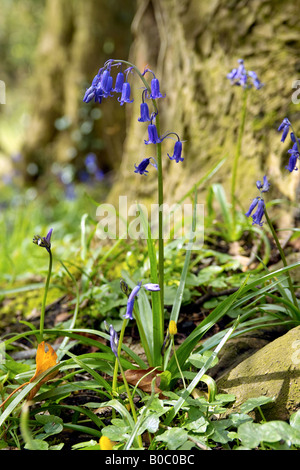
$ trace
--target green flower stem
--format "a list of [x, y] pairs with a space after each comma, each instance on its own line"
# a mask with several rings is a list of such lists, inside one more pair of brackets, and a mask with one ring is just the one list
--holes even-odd
[[[157, 156], [158, 183], [158, 195], [159, 217], [158, 223], [159, 223], [158, 245], [159, 253], [158, 267], [159, 275], [160, 294], [161, 310], [161, 323], [160, 328], [161, 336], [160, 341], [162, 347], [163, 341], [164, 319], [164, 246], [163, 223], [163, 206], [164, 200], [163, 181], [162, 160], [161, 143], [156, 144], [157, 150], [156, 156]], [[160, 125], [159, 114], [156, 117], [156, 126], [159, 136], [160, 134]]]
[[235, 195], [238, 164], [241, 153], [242, 140], [244, 132], [246, 116], [247, 109], [247, 105], [248, 89], [246, 88], [243, 92], [243, 100], [241, 112], [240, 126], [239, 127], [237, 144], [235, 156], [233, 163], [232, 171], [231, 190], [232, 217], [233, 228], [235, 228], [236, 195]]
[[[117, 359], [119, 366], [123, 379], [125, 387], [130, 405], [132, 413], [133, 418], [135, 423], [137, 423], [137, 417], [136, 413], [135, 408], [128, 384], [127, 380], [126, 379], [122, 365], [118, 355]], [[138, 438], [138, 443], [140, 448], [143, 448], [141, 435], [139, 435]]]
[[49, 264], [48, 273], [47, 277], [44, 291], [44, 295], [42, 303], [40, 319], [40, 338], [39, 342], [42, 342], [43, 340], [44, 329], [45, 313], [46, 303], [47, 297], [50, 281], [52, 270], [52, 253], [50, 249], [49, 251]]
[[[118, 349], [117, 354], [118, 352], [118, 359], [120, 356], [121, 351], [124, 335], [125, 331], [128, 321], [127, 319], [124, 319], [121, 329], [119, 338]], [[118, 361], [116, 357], [113, 377], [112, 386], [112, 392], [113, 398], [114, 398], [116, 394], [117, 382], [118, 366], [119, 360]]]
[[[281, 246], [275, 230], [267, 212], [266, 208], [265, 206], [264, 212], [266, 219], [277, 247], [281, 257], [284, 267], [288, 266], [284, 252]], [[299, 305], [298, 304], [293, 286], [292, 279], [291, 279], [289, 271], [287, 271], [287, 275], [288, 277], [287, 279], [293, 302], [296, 308], [299, 309]]]
[[180, 373], [182, 380], [184, 388], [185, 389], [186, 389], [186, 385], [184, 377], [182, 371], [180, 367], [180, 364], [179, 364], [177, 356], [176, 351], [174, 340], [174, 335], [171, 336], [172, 340], [172, 344], [174, 353], [174, 355], [178, 369]]

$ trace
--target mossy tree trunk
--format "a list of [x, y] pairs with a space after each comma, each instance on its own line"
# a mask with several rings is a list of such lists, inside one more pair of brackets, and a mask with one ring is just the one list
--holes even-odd
[[[288, 116], [300, 133], [298, 106], [292, 103], [293, 83], [300, 75], [298, 20], [297, 5], [291, 1], [254, 0], [250, 1], [200, 0], [138, 0], [138, 7], [132, 26], [134, 41], [129, 60], [143, 70], [146, 65], [154, 71], [160, 80], [162, 94], [166, 93], [166, 98], [159, 101], [162, 133], [174, 131], [184, 140], [184, 162], [177, 164], [166, 157], [175, 143], [168, 139], [163, 143], [165, 190], [166, 201], [175, 202], [224, 156], [228, 158], [213, 180], [223, 183], [229, 195], [232, 166], [237, 140], [242, 102], [242, 88], [232, 87], [225, 75], [236, 66], [239, 58], [244, 58], [247, 70], [254, 70], [265, 85], [261, 90], [250, 89], [241, 158], [237, 176], [237, 194], [245, 208], [256, 194], [256, 181], [267, 174], [272, 184], [272, 190], [268, 197], [281, 196], [295, 201], [299, 179], [298, 172], [289, 173], [284, 168], [288, 161], [289, 141], [282, 145], [277, 128], [284, 117]], [[126, 194], [132, 201], [155, 198], [156, 178], [154, 169], [145, 177], [133, 173], [133, 165], [154, 151], [144, 144], [147, 128], [137, 121], [142, 92], [137, 85], [134, 90], [134, 102], [131, 108], [122, 164], [111, 195], [111, 200], [117, 200], [118, 196]]]

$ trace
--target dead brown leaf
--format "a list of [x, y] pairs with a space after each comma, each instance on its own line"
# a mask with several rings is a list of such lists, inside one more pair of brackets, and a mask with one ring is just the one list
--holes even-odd
[[[152, 367], [145, 370], [141, 369], [127, 369], [124, 374], [126, 379], [129, 384], [135, 386], [138, 384], [138, 388], [142, 390], [147, 393], [152, 393], [152, 382], [155, 377], [156, 379], [154, 385], [154, 392], [159, 393], [159, 397], [162, 398], [164, 397], [163, 393], [159, 387], [161, 378], [160, 380], [159, 374], [162, 372]], [[117, 378], [123, 382], [122, 374]]]

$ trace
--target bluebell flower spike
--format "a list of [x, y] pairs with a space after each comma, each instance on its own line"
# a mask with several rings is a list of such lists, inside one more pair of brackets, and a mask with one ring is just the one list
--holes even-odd
[[232, 85], [240, 86], [245, 89], [247, 88], [251, 88], [251, 83], [250, 85], [248, 79], [249, 77], [251, 81], [253, 86], [257, 89], [259, 89], [263, 87], [263, 83], [259, 80], [257, 75], [255, 71], [250, 71], [248, 72], [245, 68], [243, 59], [239, 59], [238, 61], [239, 65], [237, 68], [232, 69], [230, 73], [227, 74], [227, 78], [230, 80]]

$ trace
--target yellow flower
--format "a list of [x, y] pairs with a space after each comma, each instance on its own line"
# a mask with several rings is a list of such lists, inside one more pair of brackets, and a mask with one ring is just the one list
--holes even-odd
[[114, 444], [109, 438], [105, 436], [101, 436], [100, 441], [99, 439], [100, 449], [103, 450], [112, 450], [113, 448], [113, 444]]
[[173, 320], [171, 320], [169, 324], [169, 331], [171, 335], [173, 335], [177, 334], [177, 329], [176, 322]]

